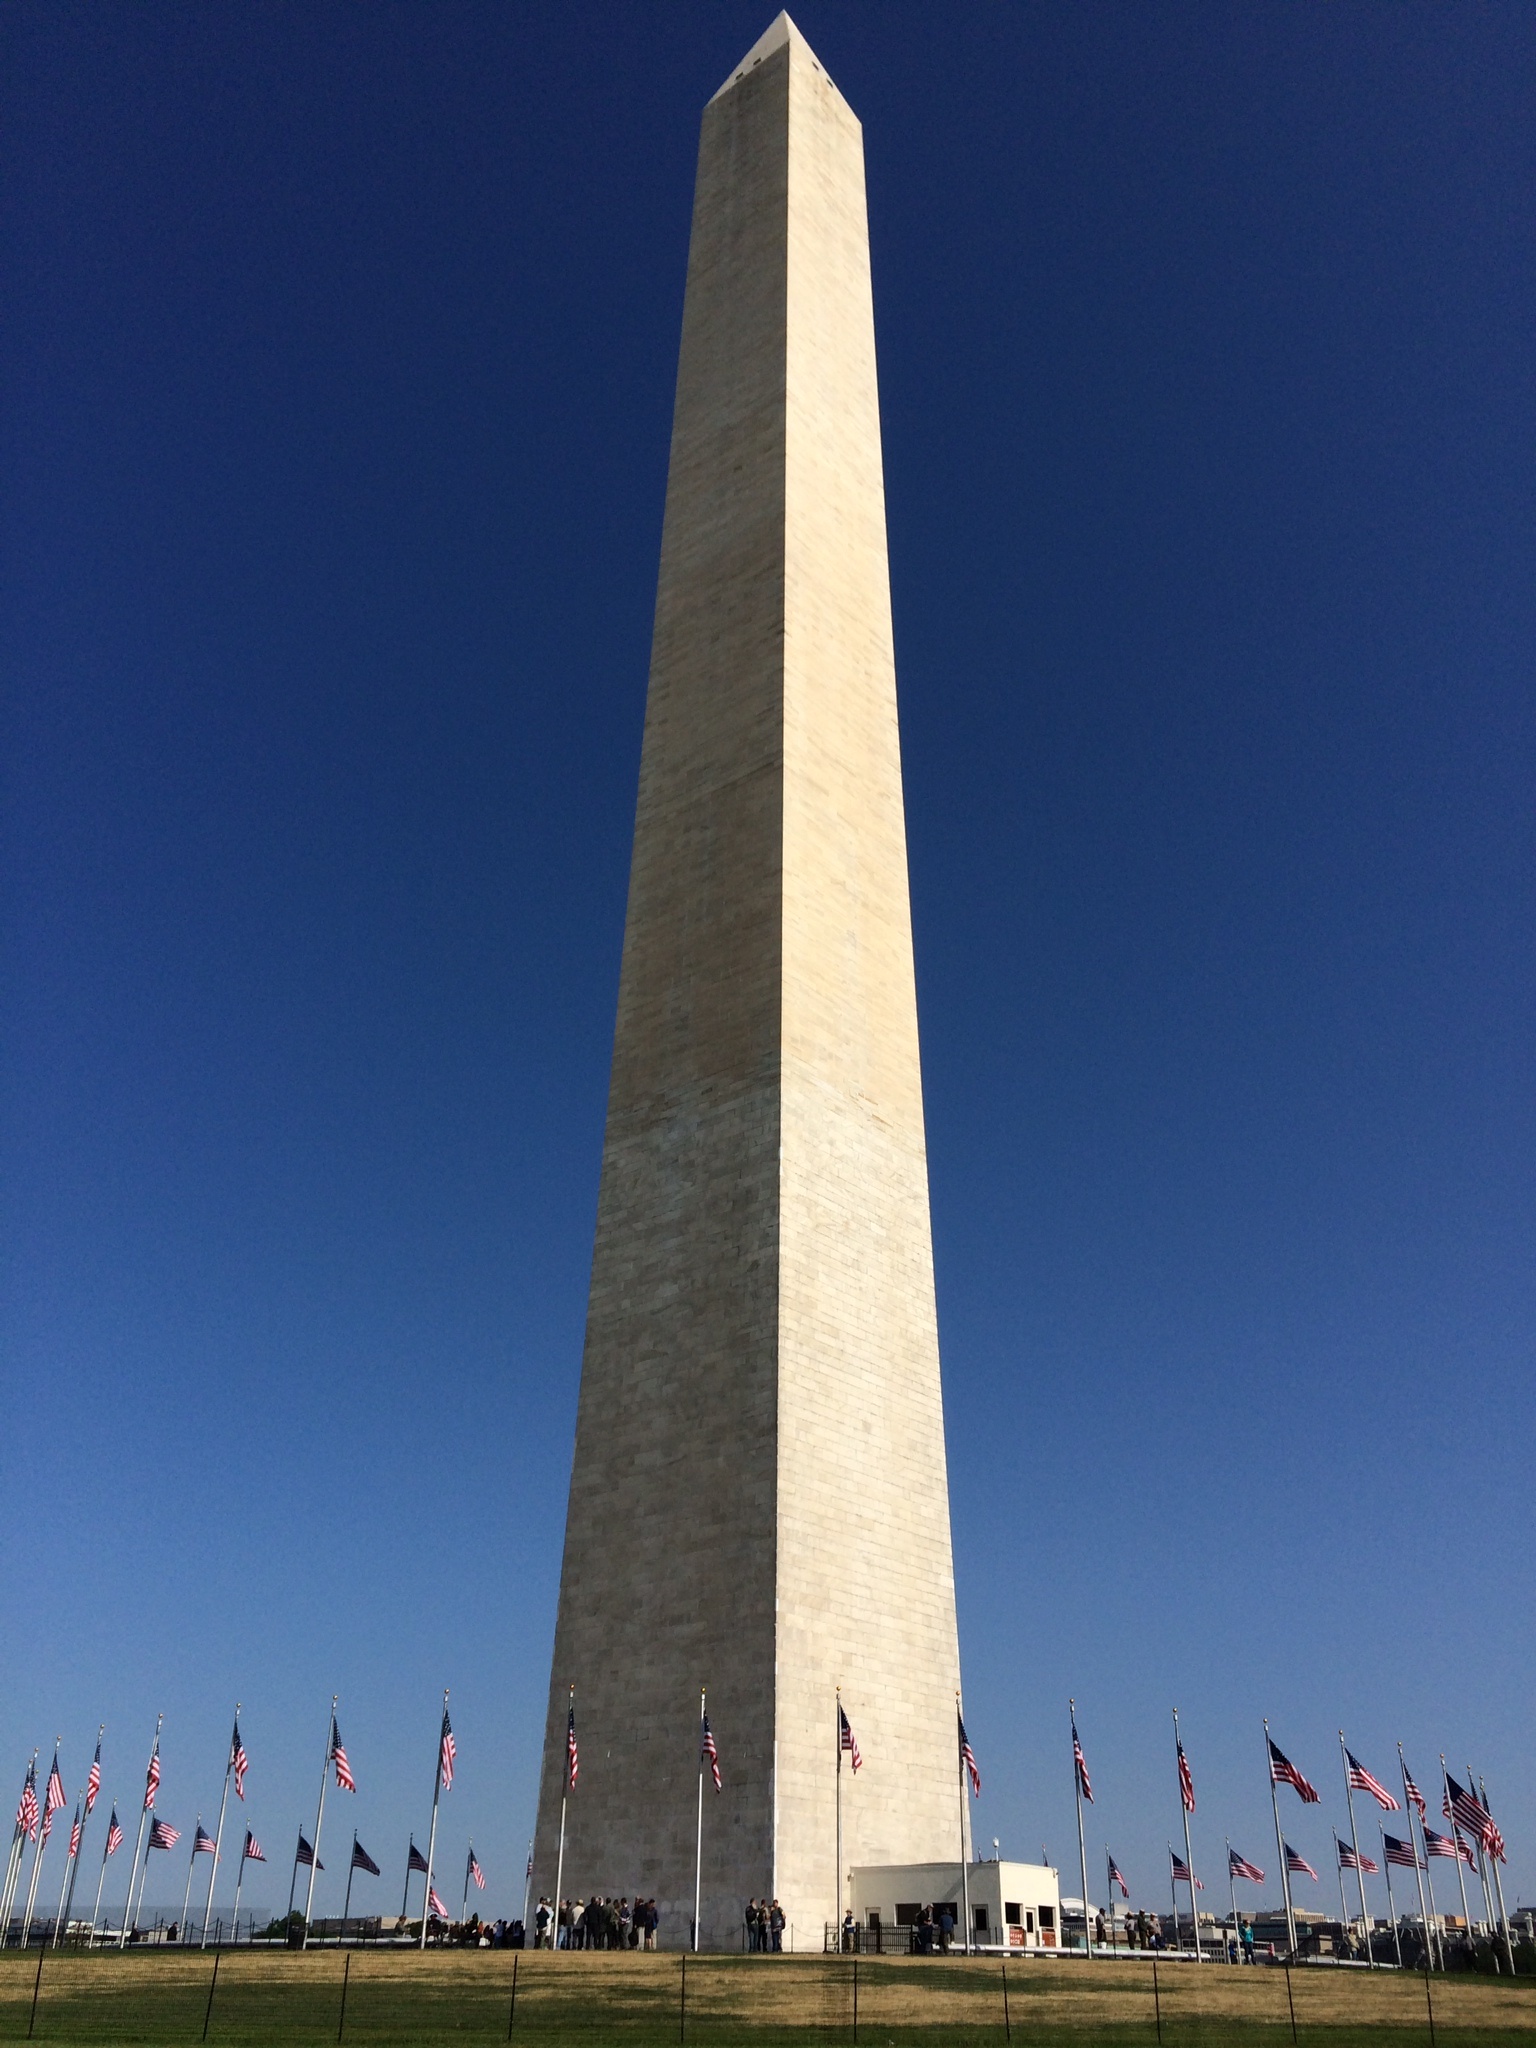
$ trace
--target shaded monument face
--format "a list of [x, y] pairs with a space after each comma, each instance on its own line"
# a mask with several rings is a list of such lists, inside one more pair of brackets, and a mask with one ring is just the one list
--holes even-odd
[[959, 1676], [895, 694], [861, 128], [805, 41], [782, 15], [706, 108], [702, 125], [619, 1004], [540, 1799], [533, 1893], [556, 1892], [570, 1684], [574, 1684], [581, 1777], [565, 1804], [562, 1893], [657, 1898], [664, 1945], [683, 1946], [693, 1912], [699, 1692], [706, 1685], [724, 1790], [704, 1790], [702, 1945], [736, 1947], [746, 1900], [779, 1897], [802, 1949], [838, 1914], [836, 1689], [857, 1732], [864, 1767], [843, 1783], [844, 1866], [951, 1860], [959, 1853], [954, 1703]]

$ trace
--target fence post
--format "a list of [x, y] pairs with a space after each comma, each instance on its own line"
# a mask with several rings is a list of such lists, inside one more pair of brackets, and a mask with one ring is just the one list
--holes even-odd
[[514, 1950], [514, 1955], [509, 2012], [507, 2039], [511, 2041], [515, 2015], [519, 1954]]
[[686, 1951], [684, 1951], [681, 1960], [680, 1989], [679, 2042], [683, 2041], [685, 2037], [686, 2013]]
[[1005, 2038], [1011, 2042], [1011, 2022], [1009, 2006], [1005, 1955], [1001, 1964], [1002, 1987], [1005, 2027]]
[[206, 2008], [201, 2040], [207, 2041], [221, 1952], [216, 1947], [215, 1958]]
[[1426, 1952], [1425, 1983], [1431, 2048], [1435, 2048], [1435, 2026], [1430, 1985], [1431, 1981], [1426, 1939]]
[[339, 2045], [342, 2040], [345, 2018], [350, 1967], [351, 1954], [349, 1950], [344, 1959], [344, 1971], [337, 2039]]
[[38, 1965], [36, 1974], [27, 2035], [28, 2040], [32, 2038], [38, 2001], [43, 1964], [47, 1944], [44, 1940], [40, 1945]]
[[852, 2031], [854, 2044], [858, 2039], [858, 1957], [856, 1951], [853, 1958], [852, 1991]]
[[1154, 1953], [1152, 1961], [1152, 1972], [1157, 2038], [1160, 2045], [1163, 2039], [1160, 2009], [1160, 1998], [1156, 1957]]

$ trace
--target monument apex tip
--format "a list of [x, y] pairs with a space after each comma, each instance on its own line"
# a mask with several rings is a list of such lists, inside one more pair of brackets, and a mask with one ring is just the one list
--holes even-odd
[[744, 55], [712, 97], [717, 100], [743, 79], [750, 70], [783, 47], [796, 42], [809, 52], [809, 45], [786, 11], [781, 11], [765, 31]]

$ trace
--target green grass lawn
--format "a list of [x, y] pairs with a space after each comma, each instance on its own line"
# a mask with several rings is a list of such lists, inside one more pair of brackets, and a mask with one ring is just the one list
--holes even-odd
[[[361, 1951], [224, 1952], [215, 1983], [213, 1954], [161, 1950], [46, 1955], [37, 1980], [37, 1952], [0, 1954], [0, 2040], [32, 2039], [53, 2044], [201, 2043], [230, 2048], [265, 2042], [309, 2048], [340, 2041], [375, 2048], [450, 2040], [615, 2043], [641, 2048], [664, 2044], [852, 2044], [868, 2048], [910, 2043], [1078, 2048], [1103, 2039], [1123, 2048], [1282, 2048], [1292, 2040], [1292, 2005], [1299, 2048], [1365, 2048], [1366, 2043], [1430, 2048], [1429, 2015], [1422, 1976], [1309, 1969], [1284, 1970], [1166, 1963], [1154, 1974], [1148, 1963], [1011, 1962], [1005, 1975], [999, 1960], [859, 1959], [802, 1957], [683, 1959], [675, 1955], [560, 1955], [473, 1951]], [[1536, 2048], [1536, 1980], [1434, 1979], [1435, 2048]]]

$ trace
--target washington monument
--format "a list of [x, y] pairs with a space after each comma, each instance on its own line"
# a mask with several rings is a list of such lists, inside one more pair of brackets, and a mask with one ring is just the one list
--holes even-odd
[[[664, 1946], [686, 1945], [693, 1911], [700, 1688], [706, 1687], [724, 1788], [704, 1794], [701, 1945], [735, 1947], [748, 1898], [779, 1898], [800, 1948], [819, 1947], [850, 1865], [957, 1860], [960, 1828], [955, 1714], [959, 1671], [895, 688], [861, 126], [803, 38], [782, 14], [709, 102], [702, 120], [615, 1041], [541, 1783], [533, 1890], [555, 1897], [570, 1690], [574, 1685], [580, 1780], [565, 1802], [562, 1893], [657, 1898]], [[839, 1871], [835, 1825], [838, 1688], [864, 1759], [843, 1781], [844, 1853]]]

